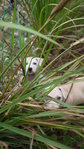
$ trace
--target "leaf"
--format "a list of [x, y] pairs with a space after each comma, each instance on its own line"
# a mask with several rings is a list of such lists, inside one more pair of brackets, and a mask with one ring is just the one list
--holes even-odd
[[[53, 141], [47, 138], [40, 135], [35, 134], [34, 137], [35, 140], [38, 141], [42, 142], [46, 144], [51, 145], [55, 147], [57, 147], [61, 149], [71, 149], [71, 148], [64, 145], [55, 141]], [[8, 130], [23, 136], [30, 138], [32, 138], [32, 133], [28, 131], [14, 127], [5, 123], [0, 122], [0, 127], [5, 128], [3, 129], [8, 129]]]

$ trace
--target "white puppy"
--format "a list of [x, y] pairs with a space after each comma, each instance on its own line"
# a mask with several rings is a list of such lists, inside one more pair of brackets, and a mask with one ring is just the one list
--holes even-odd
[[38, 71], [40, 66], [42, 65], [43, 59], [44, 58], [34, 57], [36, 58], [31, 57], [27, 57], [26, 62], [26, 71], [27, 81], [29, 81], [33, 79]]
[[[57, 87], [54, 88], [48, 95], [49, 97], [62, 101], [74, 106], [79, 104], [83, 104], [84, 102], [84, 82], [82, 79], [80, 82], [76, 82], [72, 84], [72, 83], [67, 84]], [[51, 99], [52, 100], [49, 100], [46, 104], [44, 108], [53, 109], [59, 108], [60, 106], [60, 104], [56, 102]]]

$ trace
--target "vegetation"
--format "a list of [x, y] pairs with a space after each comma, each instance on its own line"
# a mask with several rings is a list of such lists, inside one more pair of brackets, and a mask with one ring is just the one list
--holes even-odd
[[[43, 101], [48, 100], [47, 94], [56, 86], [71, 81], [75, 81], [76, 77], [83, 76], [84, 70], [84, 34], [84, 1], [82, 0], [42, 0], [21, 0], [23, 1], [18, 0], [10, 1], [2, 0], [0, 3], [0, 43], [0, 149], [9, 148], [14, 149], [12, 148], [49, 149], [56, 149], [54, 148], [68, 149], [72, 148], [75, 149], [84, 148], [84, 105], [78, 106], [73, 107], [64, 103], [61, 103], [64, 108], [53, 110], [47, 110], [43, 108], [45, 102]], [[38, 56], [44, 58], [43, 64], [37, 75], [33, 81], [27, 82], [26, 81], [24, 70], [26, 66], [26, 56]], [[16, 87], [21, 83], [20, 76], [18, 73], [21, 69], [24, 77], [21, 88]]]

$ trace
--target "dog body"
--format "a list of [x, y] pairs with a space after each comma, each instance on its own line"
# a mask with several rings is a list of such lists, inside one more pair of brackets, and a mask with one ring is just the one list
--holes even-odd
[[[59, 100], [67, 103], [74, 106], [79, 104], [83, 104], [84, 102], [84, 81], [82, 80], [79, 82], [71, 83], [67, 84], [57, 87], [54, 88], [48, 95], [48, 96], [57, 100]], [[52, 100], [48, 102], [47, 103], [45, 107], [51, 109], [59, 108], [60, 106], [60, 104]]]
[[33, 79], [34, 79], [35, 76], [39, 69], [42, 64], [43, 60], [43, 58], [35, 57], [36, 58], [31, 57], [27, 57], [26, 62], [26, 71], [27, 81], [29, 81]]

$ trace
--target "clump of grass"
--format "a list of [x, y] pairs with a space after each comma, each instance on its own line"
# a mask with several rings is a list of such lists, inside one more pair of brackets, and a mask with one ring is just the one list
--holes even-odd
[[[0, 102], [0, 138], [1, 142], [0, 143], [1, 147], [18, 148], [34, 148], [38, 149], [42, 148], [46, 149], [55, 147], [60, 148], [68, 149], [69, 148], [83, 148], [84, 132], [83, 128], [84, 126], [84, 106], [78, 106], [72, 107], [63, 103], [64, 109], [49, 110], [43, 109], [44, 101], [47, 100], [46, 94], [56, 86], [64, 83], [83, 75], [84, 64], [83, 61], [84, 57], [83, 48], [83, 43], [80, 42], [83, 34], [81, 26], [83, 26], [83, 0], [78, 1], [70, 2], [61, 10], [59, 12], [49, 19], [48, 18], [50, 14], [52, 9], [61, 1], [58, 0], [56, 4], [56, 0], [51, 1], [47, 0], [42, 1], [42, 5], [40, 5], [40, 1], [36, 1], [32, 0], [32, 4], [26, 1], [22, 1], [21, 4], [28, 15], [28, 17], [30, 12], [32, 14], [30, 18], [32, 26], [32, 28], [24, 26], [15, 23], [16, 21], [15, 17], [16, 15], [16, 0], [15, 3], [13, 15], [13, 23], [5, 22], [0, 22], [1, 27], [9, 26], [12, 31], [11, 38], [11, 43], [7, 41], [7, 39], [2, 38], [4, 43], [10, 50], [11, 58], [9, 61], [7, 67], [3, 62], [3, 68], [0, 74], [0, 80], [4, 79], [4, 76], [8, 78], [1, 89]], [[14, 91], [14, 88], [16, 84], [14, 77], [23, 63], [24, 69], [26, 64], [25, 62], [27, 54], [32, 55], [32, 47], [33, 45], [39, 49], [37, 56], [44, 57], [43, 68], [39, 72], [35, 79], [30, 82], [23, 81], [22, 86], [18, 90]], [[18, 37], [19, 41], [17, 48], [18, 54], [15, 49], [15, 44], [14, 33], [17, 29], [19, 33]], [[28, 32], [28, 42], [24, 43], [24, 36], [23, 32]], [[30, 39], [32, 33], [34, 35], [33, 39]], [[22, 60], [18, 63], [18, 57]], [[28, 14], [29, 9], [27, 8], [32, 8]], [[76, 12], [80, 9], [80, 13]], [[46, 22], [47, 18], [49, 22]], [[42, 77], [38, 77], [41, 75], [42, 73]]]

